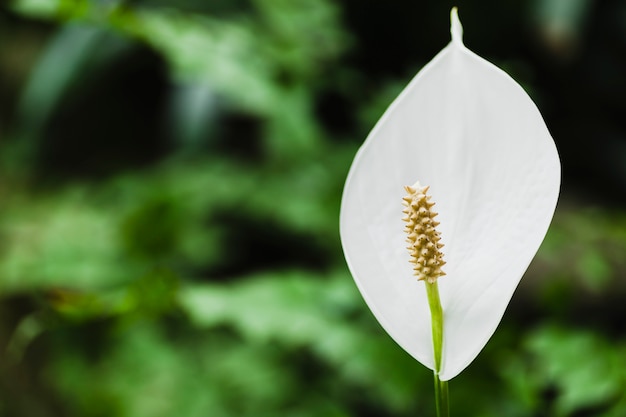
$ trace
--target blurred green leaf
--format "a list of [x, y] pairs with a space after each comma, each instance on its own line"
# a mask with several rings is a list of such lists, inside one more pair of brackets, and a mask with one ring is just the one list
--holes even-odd
[[592, 289], [597, 291], [606, 288], [606, 286], [609, 282], [612, 276], [612, 268], [604, 255], [597, 251], [591, 250], [586, 253], [578, 260], [577, 265], [582, 276], [586, 278], [586, 281]]
[[249, 342], [266, 344], [276, 342], [291, 348], [308, 347], [321, 359], [333, 366], [339, 368], [342, 375], [353, 383], [363, 384], [379, 398], [398, 410], [405, 408], [412, 403], [417, 384], [430, 386], [430, 374], [420, 368], [418, 363], [387, 339], [380, 328], [375, 332], [365, 332], [348, 318], [355, 309], [364, 309], [351, 279], [344, 271], [335, 273], [323, 278], [301, 272], [294, 271], [280, 274], [268, 274], [249, 277], [243, 282], [227, 286], [217, 285], [188, 286], [180, 292], [180, 303], [196, 324], [203, 327], [218, 327], [225, 324], [235, 327]]
[[618, 348], [590, 332], [570, 331], [556, 327], [545, 327], [532, 334], [527, 344], [529, 350], [537, 360], [534, 379], [540, 383], [543, 388], [548, 388], [552, 383], [558, 389], [555, 404], [555, 415], [562, 416], [574, 415], [576, 410], [613, 403], [624, 394], [624, 384], [626, 380], [625, 347], [621, 344]]
[[137, 274], [137, 264], [125, 259], [117, 243], [117, 220], [115, 212], [103, 210], [90, 203], [84, 189], [67, 189], [64, 195], [51, 198], [44, 197], [35, 201], [26, 196], [14, 194], [10, 202], [6, 202], [0, 221], [0, 232], [5, 240], [0, 257], [0, 286], [3, 292], [14, 291], [39, 287], [47, 288], [59, 286], [66, 286], [74, 288], [96, 288], [113, 285], [128, 280]]

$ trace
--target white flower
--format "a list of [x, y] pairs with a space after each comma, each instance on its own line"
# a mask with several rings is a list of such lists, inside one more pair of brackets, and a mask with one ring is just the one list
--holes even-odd
[[453, 9], [451, 30], [452, 42], [421, 70], [383, 115], [355, 157], [345, 185], [340, 216], [341, 238], [347, 262], [361, 294], [380, 323], [396, 342], [416, 359], [431, 369], [435, 367], [429, 308], [424, 284], [416, 279], [407, 254], [401, 201], [406, 194], [403, 187], [418, 182], [429, 187], [438, 217], [446, 275], [438, 279], [444, 318], [443, 351], [439, 377], [444, 381], [455, 377], [477, 356], [497, 327], [517, 285], [544, 238], [555, 209], [560, 183], [560, 164], [555, 145], [536, 106], [520, 86], [503, 71], [470, 51], [462, 44], [462, 27]]

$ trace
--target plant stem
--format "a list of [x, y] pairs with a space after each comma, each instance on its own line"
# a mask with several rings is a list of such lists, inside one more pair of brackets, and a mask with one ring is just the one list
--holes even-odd
[[441, 415], [441, 404], [442, 400], [441, 395], [441, 386], [440, 381], [436, 372], [434, 372], [434, 379], [435, 397], [436, 413], [438, 417], [442, 416]]
[[438, 416], [441, 417], [449, 417], [449, 409], [448, 386], [448, 381], [443, 381], [439, 380], [438, 376], [439, 375], [435, 374], [436, 384], [439, 386], [437, 395], [438, 394], [440, 398], [435, 400], [439, 403], [439, 407]]
[[435, 373], [438, 374], [440, 370], [441, 364], [443, 337], [443, 313], [440, 300], [437, 281], [432, 283], [426, 282], [426, 287], [428, 300], [431, 314], [432, 334], [434, 351], [435, 367]]
[[443, 313], [440, 300], [437, 281], [432, 283], [426, 282], [426, 287], [428, 300], [431, 314], [432, 332], [434, 353], [435, 365], [434, 375], [435, 393], [435, 398], [437, 413], [437, 417], [449, 417], [448, 382], [439, 380], [439, 373], [441, 366], [442, 349], [443, 339]]

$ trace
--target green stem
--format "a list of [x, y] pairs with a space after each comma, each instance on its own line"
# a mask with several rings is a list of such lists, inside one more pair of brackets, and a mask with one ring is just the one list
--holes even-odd
[[435, 374], [436, 384], [440, 386], [435, 392], [439, 391], [438, 394], [440, 398], [434, 400], [439, 403], [439, 410], [437, 415], [440, 417], [450, 417], [450, 404], [448, 400], [448, 381], [443, 381], [439, 379], [439, 375]]
[[442, 408], [441, 404], [442, 400], [441, 395], [441, 382], [438, 377], [438, 373], [434, 372], [434, 379], [435, 397], [436, 413], [438, 417], [442, 416], [441, 415], [441, 408]]
[[432, 331], [435, 365], [435, 373], [438, 374], [440, 370], [441, 364], [443, 337], [443, 313], [440, 300], [437, 282], [437, 281], [430, 283], [426, 282], [426, 287], [428, 300], [431, 314]]
[[434, 353], [435, 365], [434, 375], [435, 395], [436, 408], [438, 417], [449, 417], [448, 382], [439, 380], [439, 372], [441, 368], [441, 363], [443, 339], [443, 312], [440, 300], [437, 282], [430, 283], [426, 282], [426, 287], [428, 300], [431, 314], [432, 332]]

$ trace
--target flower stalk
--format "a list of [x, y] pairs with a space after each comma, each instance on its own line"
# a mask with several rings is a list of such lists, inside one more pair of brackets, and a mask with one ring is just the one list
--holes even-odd
[[437, 281], [431, 283], [425, 282], [429, 307], [430, 307], [433, 345], [435, 363], [434, 376], [435, 398], [437, 414], [438, 417], [449, 417], [448, 381], [440, 381], [439, 372], [441, 368], [441, 362], [443, 342], [443, 326], [444, 322], [443, 311], [441, 305]]

